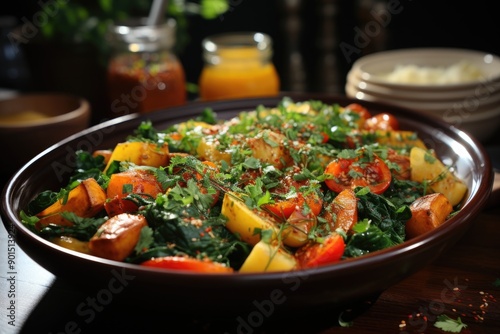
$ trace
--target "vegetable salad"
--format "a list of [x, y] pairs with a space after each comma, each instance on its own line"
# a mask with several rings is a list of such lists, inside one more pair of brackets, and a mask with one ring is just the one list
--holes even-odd
[[159, 130], [149, 121], [141, 123], [135, 131], [113, 148], [91, 152], [79, 151], [76, 157], [77, 167], [66, 185], [58, 191], [48, 190], [36, 195], [21, 214], [24, 224], [36, 233], [61, 246], [107, 259], [158, 268], [211, 273], [288, 271], [327, 265], [394, 246], [437, 227], [458, 209], [467, 189], [466, 185], [426, 147], [415, 132], [401, 130], [397, 119], [389, 113], [373, 114], [359, 103], [342, 106], [313, 100], [296, 102], [286, 97], [276, 107], [259, 106], [228, 120], [220, 120], [212, 109], [207, 109], [197, 118]]

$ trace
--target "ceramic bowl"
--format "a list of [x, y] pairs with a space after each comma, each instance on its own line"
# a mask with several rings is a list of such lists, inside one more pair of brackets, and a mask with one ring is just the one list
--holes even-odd
[[[423, 113], [441, 118], [446, 121], [452, 119], [451, 125], [459, 126], [480, 140], [485, 142], [498, 128], [493, 127], [499, 114], [500, 90], [500, 58], [494, 55], [478, 51], [448, 48], [417, 48], [386, 51], [372, 54], [361, 58], [354, 63], [347, 76], [345, 92], [348, 97], [375, 102], [382, 102], [416, 110]], [[421, 67], [446, 68], [464, 61], [480, 71], [483, 75], [471, 81], [455, 83], [398, 83], [390, 81], [385, 77], [399, 65], [413, 65]]]
[[[77, 285], [94, 283], [101, 287], [106, 286], [119, 277], [126, 278], [127, 300], [134, 307], [154, 303], [163, 309], [181, 312], [201, 312], [207, 314], [240, 316], [243, 320], [254, 315], [262, 315], [264, 304], [267, 310], [303, 313], [321, 307], [328, 307], [331, 311], [349, 306], [377, 295], [389, 287], [421, 269], [446, 251], [462, 237], [486, 203], [492, 187], [493, 179], [491, 164], [484, 149], [478, 141], [465, 133], [437, 119], [420, 115], [414, 111], [383, 104], [362, 102], [374, 114], [384, 111], [392, 113], [398, 117], [402, 129], [415, 130], [428, 146], [433, 148], [441, 159], [454, 166], [459, 177], [465, 181], [469, 190], [464, 200], [462, 209], [438, 228], [394, 247], [331, 265], [293, 272], [214, 274], [202, 274], [156, 269], [104, 259], [68, 250], [52, 243], [33, 233], [21, 223], [20, 212], [36, 194], [47, 189], [60, 189], [72, 170], [57, 168], [72, 161], [71, 153], [81, 146], [89, 150], [110, 148], [133, 132], [142, 121], [149, 120], [159, 129], [197, 116], [208, 107], [212, 108], [220, 118], [234, 117], [237, 113], [254, 109], [257, 105], [276, 106], [282, 97], [208, 102], [194, 102], [187, 105], [145, 115], [130, 115], [115, 119], [87, 129], [58, 143], [31, 160], [14, 175], [3, 190], [1, 209], [3, 223], [16, 231], [16, 241], [25, 252], [37, 262], [58, 277]], [[310, 99], [343, 105], [359, 101], [338, 96], [290, 94], [295, 101]]]
[[16, 95], [0, 100], [0, 142], [10, 144], [5, 146], [7, 159], [2, 163], [1, 174], [11, 174], [29, 160], [45, 149], [63, 139], [88, 127], [90, 122], [91, 110], [89, 102], [82, 98], [70, 95], [57, 93], [42, 93], [38, 94], [26, 94]]
[[[472, 89], [482, 82], [491, 82], [500, 80], [500, 57], [495, 55], [479, 51], [462, 49], [448, 48], [411, 48], [379, 52], [365, 56], [356, 61], [352, 68], [355, 74], [364, 80], [398, 90], [404, 90], [402, 89], [428, 91], [432, 90], [445, 91], [457, 89]], [[438, 84], [440, 83], [397, 83], [389, 81], [385, 76], [393, 71], [398, 65], [415, 65], [419, 67], [441, 67], [445, 68], [456, 64], [460, 62], [465, 62], [480, 70], [482, 75], [476, 79], [464, 82]]]

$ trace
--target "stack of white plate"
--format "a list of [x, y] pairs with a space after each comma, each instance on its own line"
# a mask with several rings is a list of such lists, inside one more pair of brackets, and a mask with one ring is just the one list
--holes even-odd
[[347, 96], [355, 99], [387, 103], [419, 111], [439, 118], [471, 134], [480, 140], [485, 141], [500, 128], [500, 58], [494, 55], [478, 51], [448, 48], [417, 48], [386, 51], [364, 56], [355, 62], [348, 74], [345, 90]]

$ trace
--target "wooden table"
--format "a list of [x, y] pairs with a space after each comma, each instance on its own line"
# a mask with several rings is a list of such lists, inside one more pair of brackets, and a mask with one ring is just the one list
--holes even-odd
[[[438, 333], [445, 333], [434, 327], [436, 316], [444, 314], [454, 318], [460, 317], [468, 327], [461, 333], [496, 333], [500, 327], [500, 211], [497, 201], [496, 208], [485, 209], [476, 219], [468, 233], [451, 250], [440, 256], [438, 260], [384, 292], [372, 303], [365, 304], [366, 310], [355, 315], [347, 310], [342, 315], [342, 320], [351, 321], [350, 327], [341, 327], [337, 314], [330, 314], [329, 310], [310, 316], [295, 316], [284, 319], [270, 319], [260, 328], [251, 328], [243, 326], [234, 319], [213, 320], [194, 315], [170, 316], [161, 312], [157, 306], [128, 304], [126, 291], [119, 294], [104, 307], [98, 305], [90, 307], [99, 290], [73, 286], [71, 282], [58, 279], [34, 262], [16, 244], [9, 250], [8, 236], [4, 224], [0, 229], [1, 250], [0, 265], [0, 333], [93, 333], [123, 331], [129, 333], [150, 333], [157, 332], [170, 333], [172, 328], [180, 328], [175, 333], [237, 333], [238, 326], [243, 329], [242, 333]], [[15, 260], [13, 271], [8, 266], [8, 259]]]

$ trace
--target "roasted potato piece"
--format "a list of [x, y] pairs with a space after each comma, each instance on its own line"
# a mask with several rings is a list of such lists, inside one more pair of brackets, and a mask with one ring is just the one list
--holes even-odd
[[147, 226], [147, 222], [145, 217], [141, 215], [134, 215], [125, 213], [113, 217], [108, 220], [101, 226], [93, 237], [89, 240], [89, 247], [92, 254], [104, 258], [119, 261], [123, 261], [133, 250], [139, 239], [142, 227]]
[[99, 212], [104, 209], [104, 204], [106, 200], [106, 193], [97, 182], [94, 178], [90, 178], [83, 181], [68, 193], [67, 200], [61, 199], [56, 202], [36, 215], [40, 220], [36, 223], [37, 228], [41, 228], [50, 224], [54, 224], [64, 226], [72, 226], [71, 222], [63, 218], [59, 213], [66, 212], [74, 212], [77, 216], [86, 218], [95, 216]]
[[269, 163], [278, 169], [282, 169], [294, 162], [287, 148], [284, 143], [287, 140], [285, 136], [269, 130], [265, 130], [253, 138], [248, 138], [247, 143], [253, 153], [253, 157], [260, 160], [265, 163]]
[[242, 240], [250, 244], [255, 245], [260, 241], [261, 237], [258, 231], [272, 230], [277, 234], [277, 229], [275, 225], [264, 217], [253, 211], [245, 205], [245, 203], [238, 199], [236, 194], [226, 193], [223, 200], [221, 212], [228, 220], [226, 226], [231, 232], [239, 235]]
[[345, 189], [340, 192], [330, 204], [326, 206], [326, 208], [322, 214], [322, 216], [329, 224], [331, 232], [339, 228], [348, 233], [358, 221], [357, 200], [355, 193], [352, 189]]
[[419, 182], [429, 182], [430, 186], [433, 192], [441, 193], [446, 196], [452, 206], [459, 204], [467, 190], [467, 186], [460, 180], [437, 158], [426, 150], [414, 146], [410, 152], [411, 180]]
[[138, 142], [123, 142], [125, 143], [120, 143], [114, 148], [113, 152], [109, 158], [109, 161], [105, 169], [105, 173], [113, 161], [127, 161], [142, 166], [147, 166], [158, 167], [167, 165], [169, 151], [168, 144], [165, 143], [160, 146], [154, 143]]
[[412, 238], [432, 230], [443, 223], [452, 211], [452, 206], [446, 197], [440, 193], [434, 193], [422, 197], [414, 201], [410, 206], [412, 217], [406, 224], [406, 232], [407, 238]]
[[400, 154], [393, 149], [389, 149], [387, 155], [387, 160], [391, 162], [394, 165], [398, 167], [393, 169], [392, 168], [392, 173], [395, 178], [399, 180], [411, 180], [411, 170], [410, 157], [406, 155]]
[[299, 247], [305, 245], [309, 240], [309, 233], [315, 228], [317, 224], [317, 220], [315, 215], [311, 213], [306, 215], [300, 210], [295, 210], [289, 217], [287, 220], [286, 225], [282, 232], [283, 243], [288, 246], [293, 247]]
[[212, 138], [214, 137], [206, 136], [208, 137], [203, 137], [198, 145], [197, 150], [197, 154], [200, 160], [204, 160], [217, 162], [222, 160], [230, 164], [231, 160], [231, 153], [229, 152], [220, 151], [218, 148], [219, 143]]

